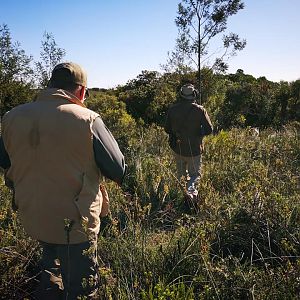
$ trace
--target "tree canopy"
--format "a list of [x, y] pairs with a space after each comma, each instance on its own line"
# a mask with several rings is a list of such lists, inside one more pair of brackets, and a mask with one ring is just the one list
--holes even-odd
[[[246, 40], [240, 39], [238, 35], [232, 32], [226, 33], [228, 19], [240, 10], [244, 8], [244, 3], [240, 0], [182, 0], [178, 6], [177, 16], [175, 22], [178, 28], [178, 36], [175, 49], [170, 55], [168, 65], [180, 72], [188, 72], [195, 66], [198, 73], [198, 86], [200, 93], [200, 104], [201, 102], [201, 70], [204, 66], [209, 67], [216, 71], [225, 72], [228, 67], [227, 59], [238, 51], [242, 50], [246, 45]], [[224, 33], [222, 39], [222, 47], [215, 49], [210, 49], [211, 41], [217, 37], [220, 33]]]
[[32, 96], [31, 90], [33, 86], [33, 72], [31, 65], [32, 57], [25, 54], [25, 51], [21, 49], [20, 43], [12, 41], [11, 35], [8, 26], [4, 24], [0, 26], [0, 115], [2, 115], [13, 107], [21, 103], [27, 102]]

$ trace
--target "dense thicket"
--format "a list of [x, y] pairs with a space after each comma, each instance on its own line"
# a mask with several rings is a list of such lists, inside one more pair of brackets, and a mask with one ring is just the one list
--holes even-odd
[[[219, 129], [228, 129], [232, 127], [259, 127], [263, 128], [275, 126], [279, 127], [291, 121], [300, 121], [300, 80], [292, 82], [273, 82], [268, 80], [264, 77], [256, 78], [239, 70], [234, 74], [223, 75], [221, 74], [214, 74], [210, 69], [202, 69], [202, 76], [203, 83], [202, 90], [202, 98], [203, 104], [209, 112], [215, 125]], [[165, 116], [168, 106], [176, 100], [179, 88], [182, 84], [187, 82], [196, 83], [196, 74], [192, 72], [186, 75], [181, 75], [174, 73], [161, 75], [156, 72], [144, 71], [135, 79], [128, 82], [125, 86], [119, 87], [114, 91], [119, 100], [125, 102], [127, 110], [136, 120], [141, 118], [146, 124], [153, 124], [162, 125], [164, 121]]]

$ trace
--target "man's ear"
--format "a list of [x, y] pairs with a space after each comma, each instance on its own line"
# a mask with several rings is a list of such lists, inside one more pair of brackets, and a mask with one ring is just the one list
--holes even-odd
[[83, 101], [84, 99], [84, 95], [85, 97], [84, 92], [85, 94], [85, 89], [82, 85], [80, 88], [80, 94], [79, 92], [80, 98], [80, 100]]
[[84, 87], [81, 87], [80, 92], [80, 98], [83, 99], [84, 95]]

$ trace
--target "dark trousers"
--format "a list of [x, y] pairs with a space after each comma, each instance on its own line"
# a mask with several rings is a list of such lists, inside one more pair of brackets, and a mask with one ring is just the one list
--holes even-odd
[[93, 299], [97, 293], [98, 283], [97, 266], [98, 268], [97, 259], [96, 242], [87, 242], [78, 244], [64, 245], [51, 244], [42, 242], [40, 242], [43, 250], [42, 258], [41, 261], [42, 271], [40, 283], [36, 293], [36, 299], [46, 300], [47, 299], [54, 299], [75, 300], [79, 296], [86, 296], [86, 299]]

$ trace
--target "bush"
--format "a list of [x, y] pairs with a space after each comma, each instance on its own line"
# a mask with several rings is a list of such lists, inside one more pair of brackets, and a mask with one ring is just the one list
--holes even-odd
[[[99, 291], [99, 299], [266, 299], [297, 299], [300, 295], [300, 243], [299, 226], [300, 222], [299, 169], [300, 160], [299, 127], [291, 124], [278, 131], [269, 129], [254, 135], [251, 129], [232, 129], [206, 138], [202, 179], [200, 183], [199, 193], [201, 200], [195, 210], [186, 210], [182, 190], [175, 176], [175, 167], [165, 134], [160, 127], [137, 128], [126, 149], [129, 171], [122, 191], [111, 182], [106, 183], [111, 199], [111, 213], [103, 223], [99, 240], [99, 250], [101, 287]], [[8, 300], [11, 295], [29, 297], [36, 280], [37, 270], [36, 266], [39, 253], [36, 249], [36, 243], [27, 238], [10, 207], [11, 196], [1, 182], [1, 230], [0, 259], [1, 277], [0, 293]]]

